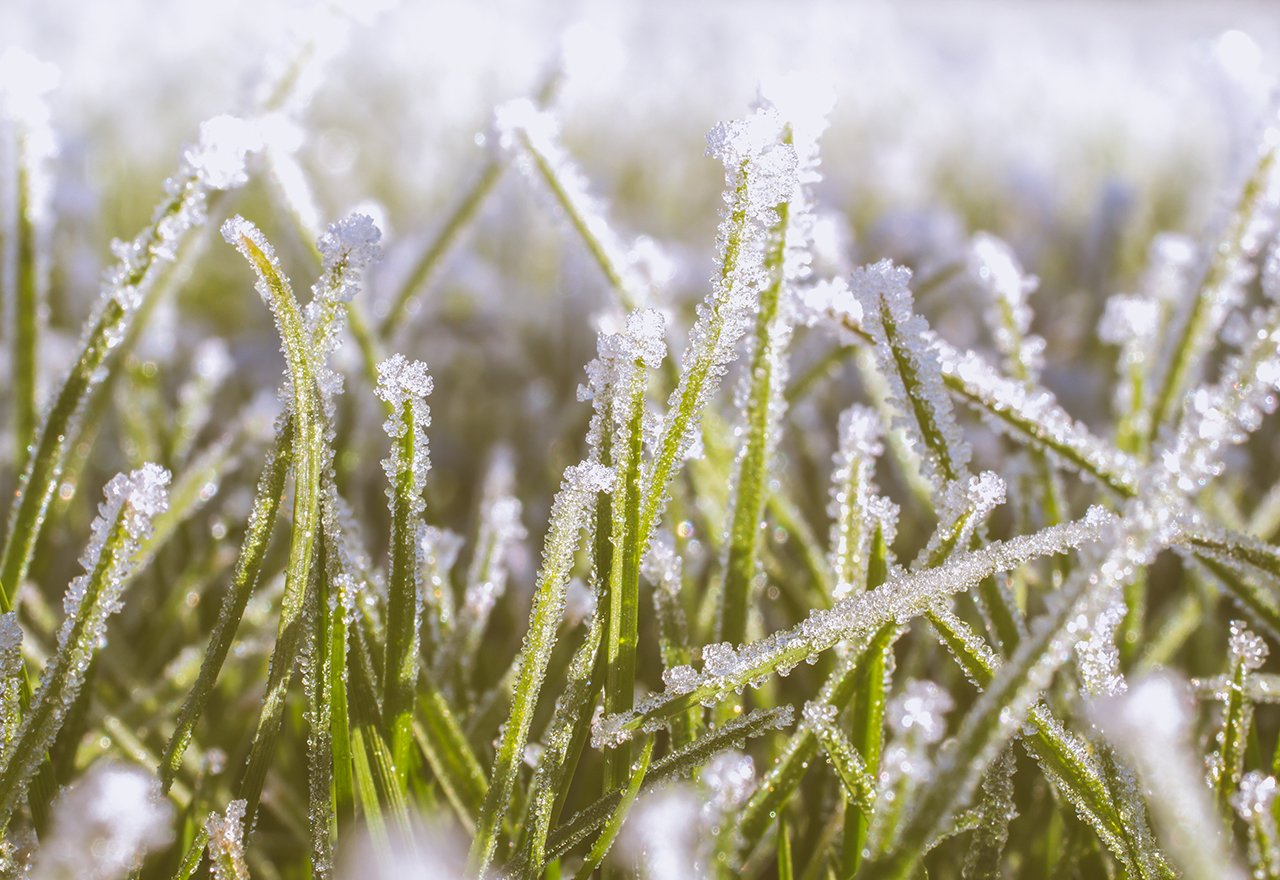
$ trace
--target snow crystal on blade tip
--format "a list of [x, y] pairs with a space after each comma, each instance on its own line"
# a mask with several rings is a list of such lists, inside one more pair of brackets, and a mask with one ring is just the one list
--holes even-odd
[[319, 238], [317, 246], [321, 253], [325, 266], [330, 269], [342, 263], [349, 270], [360, 270], [381, 257], [380, 241], [382, 236], [381, 231], [370, 215], [362, 213], [352, 213], [332, 223]]
[[635, 358], [651, 369], [658, 368], [666, 354], [665, 329], [665, 321], [661, 312], [655, 309], [641, 309], [632, 312], [627, 316], [625, 334]]
[[1262, 638], [1248, 630], [1244, 622], [1234, 619], [1230, 624], [1229, 650], [1233, 660], [1242, 664], [1245, 670], [1250, 672], [1261, 668], [1269, 653], [1268, 647]]
[[185, 159], [203, 184], [213, 189], [227, 189], [242, 185], [247, 181], [246, 164], [248, 155], [263, 149], [264, 139], [261, 127], [255, 122], [228, 115], [219, 115], [201, 123], [198, 143], [185, 151]]
[[399, 407], [412, 400], [420, 400], [430, 395], [433, 389], [433, 382], [426, 364], [420, 361], [411, 361], [398, 352], [377, 365], [378, 381], [376, 392], [381, 400], [395, 407]]
[[1258, 771], [1250, 771], [1241, 778], [1237, 792], [1232, 796], [1231, 801], [1241, 819], [1247, 822], [1267, 812], [1276, 798], [1277, 784], [1275, 777], [1265, 775]]

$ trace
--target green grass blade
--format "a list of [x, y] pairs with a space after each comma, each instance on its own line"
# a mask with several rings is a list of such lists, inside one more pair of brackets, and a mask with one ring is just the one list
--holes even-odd
[[154, 515], [165, 509], [169, 472], [151, 463], [127, 475], [121, 474], [111, 480], [104, 491], [105, 501], [93, 524], [91, 541], [84, 556], [85, 572], [70, 583], [64, 605], [68, 611], [58, 634], [57, 648], [46, 666], [39, 685], [12, 741], [0, 755], [0, 830], [8, 825], [27, 786], [42, 762], [83, 684], [86, 670], [104, 637], [107, 619], [118, 607], [125, 586], [132, 573], [132, 561]]
[[653, 737], [648, 737], [641, 749], [641, 753], [632, 767], [631, 776], [617, 806], [609, 818], [583, 864], [576, 875], [575, 880], [587, 880], [603, 860], [616, 839], [629, 812], [640, 792], [649, 768], [655, 741]]
[[264, 781], [284, 713], [286, 695], [301, 641], [303, 604], [311, 570], [319, 526], [319, 507], [321, 468], [326, 443], [315, 382], [317, 369], [311, 335], [303, 323], [302, 313], [271, 247], [255, 226], [236, 216], [223, 225], [223, 236], [246, 258], [258, 277], [257, 288], [273, 315], [281, 338], [290, 381], [292, 430], [292, 469], [294, 476], [294, 505], [284, 595], [262, 711], [239, 792], [247, 802], [248, 826], [253, 826]]
[[702, 701], [722, 698], [729, 692], [790, 669], [813, 654], [821, 653], [846, 640], [868, 639], [880, 626], [894, 621], [904, 624], [933, 607], [939, 599], [968, 589], [997, 572], [1012, 570], [1034, 559], [1063, 552], [1098, 538], [1100, 531], [1111, 517], [1099, 508], [1094, 508], [1082, 519], [1002, 542], [996, 541], [981, 550], [961, 555], [939, 568], [891, 576], [882, 588], [841, 600], [830, 610], [815, 611], [801, 624], [735, 650], [725, 644], [704, 649], [704, 670], [680, 675], [676, 683], [632, 712], [602, 718], [594, 728], [593, 743], [602, 748], [624, 740], [643, 725], [670, 717]]
[[396, 355], [380, 364], [378, 395], [394, 413], [385, 426], [392, 441], [392, 452], [385, 464], [390, 482], [391, 520], [390, 553], [388, 580], [387, 634], [383, 664], [384, 671], [383, 708], [388, 725], [388, 733], [402, 790], [407, 789], [415, 696], [420, 660], [418, 597], [422, 592], [418, 579], [420, 570], [418, 552], [425, 480], [429, 465], [426, 427], [431, 423], [425, 399], [433, 388], [425, 364]]
[[588, 514], [596, 494], [613, 486], [613, 474], [598, 464], [586, 462], [568, 469], [553, 505], [527, 634], [520, 654], [519, 669], [510, 716], [504, 727], [468, 859], [471, 872], [480, 876], [486, 871], [497, 847], [500, 826], [507, 814], [521, 760], [563, 609], [565, 589], [573, 567], [579, 533], [588, 526]]
[[166, 746], [159, 767], [159, 776], [165, 790], [172, 784], [194, 731], [229, 653], [249, 599], [257, 584], [273, 527], [276, 520], [287, 474], [290, 468], [293, 435], [289, 426], [283, 426], [275, 445], [269, 452], [260, 476], [245, 535], [229, 588], [225, 595], [214, 630], [210, 637], [197, 680], [179, 711], [174, 730]]

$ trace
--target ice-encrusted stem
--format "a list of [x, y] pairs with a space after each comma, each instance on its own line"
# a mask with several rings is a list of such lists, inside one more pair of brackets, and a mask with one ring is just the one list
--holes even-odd
[[1217, 246], [1213, 251], [1201, 282], [1177, 320], [1176, 333], [1160, 372], [1149, 415], [1147, 444], [1152, 445], [1177, 411], [1174, 405], [1197, 370], [1228, 313], [1241, 296], [1241, 289], [1253, 276], [1252, 260], [1267, 240], [1274, 226], [1274, 215], [1280, 200], [1280, 124], [1274, 119], [1268, 119], [1260, 140], [1258, 161], [1244, 185]]
[[0, 199], [0, 290], [4, 290], [10, 309], [7, 335], [11, 353], [12, 420], [15, 467], [23, 468], [35, 433], [38, 415], [37, 384], [39, 341], [45, 324], [50, 266], [52, 176], [51, 165], [57, 150], [46, 94], [58, 83], [58, 68], [11, 47], [0, 56], [0, 140]]
[[256, 288], [273, 315], [281, 340], [287, 367], [292, 436], [292, 470], [294, 477], [294, 503], [285, 584], [276, 643], [268, 674], [266, 694], [240, 792], [248, 804], [247, 823], [252, 827], [269, 761], [283, 716], [286, 696], [302, 636], [302, 612], [319, 530], [320, 473], [326, 441], [316, 385], [317, 366], [311, 337], [289, 283], [270, 244], [255, 226], [237, 215], [223, 225], [223, 237], [245, 257], [257, 276]]
[[246, 155], [257, 147], [257, 134], [253, 124], [229, 117], [216, 117], [202, 124], [200, 143], [186, 150], [178, 173], [166, 182], [166, 197], [153, 212], [151, 224], [129, 243], [117, 242], [113, 248], [118, 261], [109, 274], [92, 317], [87, 322], [81, 350], [54, 397], [43, 423], [39, 425], [13, 502], [4, 549], [0, 557], [0, 612], [12, 608], [12, 592], [23, 583], [51, 500], [56, 491], [75, 427], [93, 390], [107, 375], [102, 365], [124, 337], [145, 296], [165, 264], [171, 261], [189, 232], [204, 223], [206, 202], [212, 191], [237, 187], [247, 180], [243, 168]]
[[825, 112], [815, 112], [791, 99], [793, 90], [781, 85], [765, 93], [764, 108], [775, 109], [783, 123], [779, 138], [781, 147], [790, 146], [796, 153], [795, 173], [774, 209], [775, 221], [769, 232], [762, 267], [762, 279], [752, 335], [749, 367], [738, 395], [743, 405], [743, 440], [738, 450], [732, 474], [716, 640], [739, 644], [745, 639], [752, 591], [757, 579], [769, 473], [787, 402], [783, 394], [788, 372], [788, 349], [794, 325], [796, 287], [809, 276], [812, 222], [810, 186], [819, 179], [817, 139], [825, 126]]
[[[1191, 697], [1185, 683], [1168, 674], [1157, 674], [1138, 681], [1127, 692], [1096, 700], [1091, 708], [1093, 718], [1109, 741], [1134, 764], [1150, 795], [1145, 798], [1163, 840], [1184, 876], [1198, 880], [1243, 880], [1245, 876], [1230, 854], [1226, 829], [1215, 810], [1189, 743]], [[1195, 836], [1186, 834], [1188, 827], [1197, 829]]]
[[543, 557], [530, 615], [529, 629], [521, 649], [510, 715], [504, 726], [490, 775], [490, 784], [482, 806], [468, 859], [470, 873], [479, 877], [487, 871], [497, 845], [500, 826], [507, 812], [538, 699], [563, 611], [566, 587], [573, 568], [580, 533], [588, 524], [588, 514], [597, 493], [613, 488], [614, 474], [597, 463], [585, 462], [568, 469], [552, 507]]
[[433, 386], [425, 364], [396, 355], [379, 365], [378, 395], [393, 413], [383, 425], [392, 443], [391, 455], [382, 463], [390, 484], [391, 528], [385, 651], [383, 661], [384, 675], [383, 704], [389, 739], [402, 789], [407, 788], [415, 692], [420, 662], [419, 602], [422, 586], [417, 582], [420, 569], [418, 553], [426, 474], [430, 468], [426, 430], [431, 422], [426, 400]]
[[[644, 552], [640, 527], [646, 400], [649, 370], [659, 367], [666, 352], [663, 318], [654, 310], [642, 310], [629, 314], [624, 334], [605, 335], [600, 341], [598, 358], [589, 366], [594, 401], [608, 408], [610, 439], [608, 443], [617, 482], [610, 500], [610, 568], [607, 574], [604, 703], [605, 711], [627, 711], [633, 706], [639, 637], [639, 586], [641, 562]], [[605, 762], [605, 790], [625, 784], [632, 775], [629, 749], [621, 749]]]
[[1210, 775], [1218, 808], [1225, 815], [1230, 815], [1230, 804], [1240, 785], [1244, 770], [1245, 751], [1250, 730], [1252, 726], [1253, 706], [1249, 694], [1249, 679], [1267, 658], [1269, 651], [1266, 644], [1260, 637], [1246, 629], [1242, 621], [1232, 621], [1230, 625], [1229, 648], [1230, 665], [1225, 686], [1220, 696], [1223, 706], [1222, 725], [1216, 736], [1217, 747], [1210, 765]]
[[718, 270], [708, 297], [699, 305], [698, 316], [682, 361], [679, 384], [670, 398], [653, 459], [645, 478], [643, 504], [638, 533], [641, 550], [646, 547], [669, 499], [669, 488], [677, 465], [689, 452], [702, 413], [736, 353], [736, 344], [749, 325], [756, 310], [766, 232], [775, 221], [774, 207], [783, 201], [795, 172], [796, 155], [793, 147], [779, 142], [780, 124], [777, 115], [761, 111], [747, 119], [717, 126], [708, 137], [709, 152], [724, 162], [726, 178], [726, 212], [718, 235]]
[[604, 749], [625, 740], [636, 730], [665, 719], [693, 704], [722, 698], [728, 692], [788, 671], [806, 658], [849, 640], [856, 644], [869, 638], [878, 628], [893, 621], [903, 625], [934, 606], [940, 599], [967, 590], [994, 573], [1012, 570], [1036, 558], [1065, 552], [1096, 540], [1113, 517], [1095, 506], [1082, 519], [1003, 541], [995, 541], [981, 549], [956, 556], [946, 565], [913, 573], [895, 572], [880, 588], [838, 601], [831, 609], [815, 611], [799, 625], [735, 649], [724, 644], [705, 647], [703, 671], [683, 671], [660, 693], [630, 712], [601, 718], [596, 724], [592, 743]]
[[634, 252], [626, 246], [608, 221], [597, 199], [590, 194], [584, 176], [560, 143], [558, 122], [551, 113], [527, 99], [517, 99], [501, 106], [495, 111], [495, 127], [499, 145], [511, 158], [520, 174], [539, 191], [543, 188], [569, 221], [627, 311], [647, 306], [650, 297], [649, 285], [637, 267]]
[[232, 575], [231, 584], [225, 595], [196, 680], [178, 713], [174, 730], [166, 746], [158, 769], [162, 787], [167, 791], [174, 781], [192, 737], [195, 725], [201, 716], [231, 647], [249, 599], [257, 584], [290, 467], [293, 435], [291, 425], [282, 426], [263, 466], [240, 551]]
[[14, 738], [0, 756], [0, 829], [8, 825], [29, 781], [37, 769], [83, 685], [86, 670], [103, 639], [108, 617], [120, 608], [123, 590], [132, 572], [132, 565], [139, 541], [146, 536], [152, 517], [166, 508], [169, 473], [158, 465], [148, 464], [131, 473], [118, 475], [105, 486], [103, 503], [91, 528], [92, 538], [81, 560], [85, 572], [70, 583], [64, 601], [66, 616], [58, 632], [56, 649], [46, 666], [39, 685]]

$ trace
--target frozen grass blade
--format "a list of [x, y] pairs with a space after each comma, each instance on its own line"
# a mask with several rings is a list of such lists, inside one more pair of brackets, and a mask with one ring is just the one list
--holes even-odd
[[860, 751], [848, 739], [836, 724], [837, 711], [835, 706], [811, 701], [804, 706], [803, 723], [815, 735], [844, 786], [848, 802], [865, 817], [871, 817], [875, 808], [876, 784], [861, 756]]
[[316, 385], [317, 370], [311, 336], [304, 323], [302, 313], [272, 248], [256, 227], [238, 216], [224, 223], [223, 237], [241, 252], [258, 276], [257, 289], [273, 315], [282, 341], [289, 378], [290, 409], [292, 432], [292, 470], [294, 477], [294, 501], [285, 585], [275, 648], [272, 655], [264, 704], [239, 794], [248, 802], [248, 825], [252, 827], [269, 762], [284, 713], [286, 695], [301, 641], [302, 611], [318, 536], [321, 469], [326, 444]]
[[1249, 678], [1265, 661], [1269, 652], [1265, 642], [1247, 629], [1241, 621], [1231, 621], [1229, 642], [1230, 664], [1226, 686], [1221, 695], [1223, 706], [1223, 724], [1217, 735], [1217, 748], [1210, 763], [1210, 774], [1218, 807], [1226, 815], [1230, 815], [1230, 805], [1241, 782], [1248, 738], [1253, 722], [1253, 706], [1249, 696]]
[[58, 69], [16, 49], [8, 49], [0, 61], [0, 136], [6, 140], [0, 191], [5, 203], [0, 210], [0, 289], [6, 290], [10, 308], [8, 333], [11, 350], [12, 427], [14, 434], [14, 464], [23, 467], [35, 436], [38, 413], [37, 388], [38, 355], [47, 315], [50, 256], [52, 179], [49, 165], [57, 151], [46, 94], [57, 83]]
[[754, 317], [761, 277], [765, 233], [776, 221], [775, 206], [784, 201], [794, 179], [796, 160], [794, 148], [780, 143], [780, 123], [775, 114], [759, 113], [745, 120], [719, 126], [708, 136], [709, 152], [725, 164], [727, 212], [721, 224], [718, 241], [718, 273], [708, 298], [702, 303], [683, 359], [679, 384], [671, 396], [644, 487], [644, 501], [637, 538], [642, 549], [647, 545], [669, 499], [669, 489], [677, 464], [688, 455], [701, 414], [735, 354], [736, 344]]
[[832, 609], [813, 612], [803, 623], [737, 649], [721, 644], [703, 649], [703, 671], [682, 672], [677, 681], [630, 713], [603, 717], [595, 726], [592, 744], [605, 749], [625, 740], [637, 729], [663, 720], [699, 702], [721, 699], [727, 693], [788, 671], [811, 655], [828, 650], [840, 642], [870, 638], [878, 628], [893, 621], [903, 625], [946, 597], [964, 591], [997, 572], [1010, 571], [1034, 559], [1063, 552], [1095, 540], [1112, 518], [1099, 508], [1092, 508], [1084, 519], [1045, 529], [1032, 535], [996, 541], [979, 550], [957, 556], [944, 566], [913, 573], [896, 573], [879, 589], [841, 600]]
[[1216, 248], [1212, 252], [1201, 283], [1177, 319], [1176, 332], [1160, 370], [1150, 412], [1147, 442], [1151, 446], [1178, 410], [1174, 405], [1198, 371], [1228, 313], [1240, 301], [1242, 287], [1253, 275], [1252, 260], [1266, 243], [1272, 222], [1268, 215], [1280, 200], [1280, 132], [1275, 120], [1268, 120], [1261, 139], [1257, 164], [1244, 185]]
[[250, 597], [257, 584], [291, 463], [293, 431], [286, 424], [278, 433], [277, 443], [268, 454], [260, 476], [245, 535], [229, 588], [226, 593], [196, 681], [178, 713], [174, 731], [166, 745], [159, 769], [162, 786], [167, 790], [177, 775], [185, 752], [230, 650]]
[[819, 180], [817, 139], [826, 124], [825, 112], [796, 108], [792, 93], [801, 91], [798, 83], [793, 90], [780, 86], [781, 95], [765, 95], [764, 109], [775, 109], [783, 122], [779, 145], [795, 150], [797, 166], [790, 191], [783, 189], [773, 210], [775, 218], [764, 252], [758, 305], [755, 314], [749, 369], [738, 394], [743, 406], [743, 437], [732, 474], [725, 553], [716, 640], [739, 644], [746, 638], [748, 610], [757, 579], [769, 474], [787, 403], [783, 395], [788, 373], [787, 351], [793, 330], [795, 288], [809, 276], [811, 224], [809, 185]]
[[254, 147], [254, 127], [230, 117], [219, 117], [202, 124], [200, 144], [186, 151], [178, 173], [166, 182], [166, 198], [154, 211], [152, 221], [132, 242], [115, 244], [116, 264], [110, 273], [93, 316], [86, 325], [84, 343], [71, 370], [54, 397], [25, 466], [11, 512], [3, 553], [0, 557], [0, 612], [12, 609], [12, 591], [23, 583], [50, 503], [58, 485], [76, 423], [83, 414], [87, 400], [107, 374], [101, 367], [120, 342], [164, 264], [172, 260], [185, 237], [204, 222], [206, 202], [213, 191], [240, 186], [246, 179], [242, 168], [246, 153]]
[[637, 309], [647, 305], [650, 298], [650, 285], [643, 275], [635, 251], [626, 247], [606, 218], [603, 209], [589, 192], [583, 174], [571, 160], [559, 141], [558, 123], [549, 111], [539, 109], [533, 101], [520, 99], [503, 105], [495, 111], [495, 127], [499, 144], [511, 157], [519, 172], [536, 190], [544, 189], [569, 221], [627, 310]]
[[382, 462], [390, 484], [391, 529], [388, 577], [387, 635], [383, 661], [384, 675], [383, 708], [388, 724], [388, 734], [402, 789], [407, 788], [416, 684], [420, 664], [419, 597], [424, 591], [418, 581], [421, 518], [425, 504], [423, 494], [429, 463], [426, 430], [430, 422], [426, 399], [433, 387], [425, 364], [396, 355], [379, 365], [378, 396], [393, 413], [383, 426], [392, 442], [391, 456]]
[[527, 634], [520, 653], [519, 670], [509, 719], [504, 726], [468, 859], [469, 872], [482, 876], [488, 868], [497, 846], [500, 826], [508, 811], [513, 790], [537, 702], [564, 607], [565, 591], [573, 566], [580, 533], [588, 524], [588, 513], [597, 493], [613, 487], [613, 475], [598, 463], [585, 462], [568, 469], [553, 505]]
[[151, 463], [127, 475], [121, 474], [106, 485], [104, 501], [92, 526], [92, 538], [81, 560], [85, 572], [70, 583], [64, 600], [65, 618], [59, 630], [56, 651], [50, 659], [15, 737], [0, 756], [0, 828], [7, 827], [19, 802], [84, 684], [86, 671], [104, 637], [107, 618], [119, 609], [124, 588], [132, 572], [132, 561], [150, 525], [151, 518], [165, 509], [169, 472]]

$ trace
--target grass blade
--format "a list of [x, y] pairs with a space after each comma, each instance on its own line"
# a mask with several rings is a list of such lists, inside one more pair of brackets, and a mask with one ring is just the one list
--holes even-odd
[[518, 675], [510, 716], [504, 727], [468, 860], [469, 872], [483, 876], [492, 859], [498, 843], [498, 832], [509, 805], [532, 719], [562, 613], [566, 586], [573, 567], [579, 532], [588, 526], [588, 512], [596, 494], [613, 486], [613, 475], [600, 465], [587, 462], [569, 468], [553, 504], [528, 632], [521, 650]]

